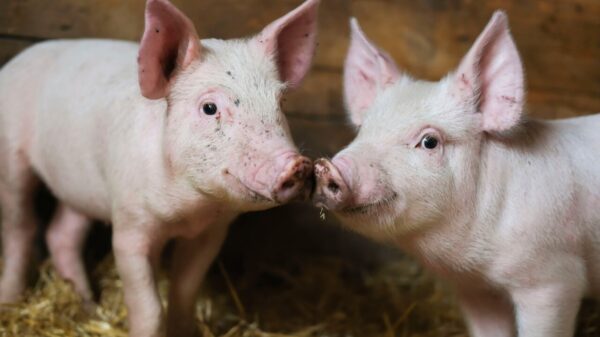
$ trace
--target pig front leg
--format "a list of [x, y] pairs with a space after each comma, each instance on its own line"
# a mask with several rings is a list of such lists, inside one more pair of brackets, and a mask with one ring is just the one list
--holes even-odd
[[176, 242], [175, 250], [172, 259], [172, 264], [167, 323], [167, 337], [184, 337], [199, 336], [195, 322], [196, 304], [199, 290], [206, 273], [219, 251], [226, 236], [230, 221], [213, 224], [204, 232], [191, 239], [180, 238]]
[[124, 299], [128, 310], [129, 337], [164, 337], [166, 333], [163, 310], [158, 291], [154, 273], [154, 268], [158, 262], [163, 247], [166, 240], [160, 233], [158, 226], [145, 226], [136, 221], [114, 220], [113, 246], [117, 269], [123, 284]]
[[585, 291], [585, 269], [583, 263], [570, 259], [571, 261], [558, 265], [547, 260], [538, 262], [545, 270], [529, 270], [533, 274], [543, 275], [549, 272], [553, 273], [553, 278], [546, 278], [542, 281], [527, 285], [512, 288], [510, 291], [515, 307], [519, 337], [570, 337], [574, 336], [576, 318], [582, 297]]
[[459, 289], [458, 294], [458, 300], [464, 314], [471, 337], [512, 337], [516, 335], [514, 320], [514, 312], [512, 304], [509, 299], [502, 295], [494, 292], [483, 290], [463, 289]]

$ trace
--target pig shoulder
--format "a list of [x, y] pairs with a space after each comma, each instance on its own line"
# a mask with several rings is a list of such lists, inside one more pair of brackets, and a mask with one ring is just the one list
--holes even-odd
[[[600, 218], [597, 208], [600, 183], [600, 171], [593, 168], [593, 162], [600, 154], [597, 132], [600, 117], [590, 117], [553, 121], [528, 121], [517, 134], [510, 137], [508, 141], [492, 141], [484, 158], [487, 170], [484, 175], [489, 194], [496, 195], [486, 200], [493, 200], [494, 205], [481, 205], [481, 209], [488, 207], [498, 210], [489, 213], [490, 217], [481, 219], [482, 226], [491, 238], [492, 253], [488, 272], [491, 278], [501, 283], [506, 282], [520, 286], [542, 282], [566, 272], [565, 266], [598, 269], [598, 237]], [[595, 262], [589, 260], [590, 254], [596, 255]]]

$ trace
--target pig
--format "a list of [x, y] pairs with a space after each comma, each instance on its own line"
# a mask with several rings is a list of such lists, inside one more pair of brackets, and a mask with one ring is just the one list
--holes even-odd
[[395, 246], [413, 256], [429, 270], [445, 280], [455, 289], [471, 336], [572, 337], [581, 298], [600, 296], [600, 166], [600, 115], [550, 121], [526, 118], [524, 114], [525, 89], [523, 67], [504, 12], [494, 12], [490, 21], [456, 69], [438, 82], [418, 80], [409, 76], [396, 65], [390, 56], [367, 38], [354, 18], [351, 22], [351, 44], [344, 68], [344, 94], [349, 118], [358, 129], [356, 139], [331, 159], [320, 159], [315, 162], [316, 187], [313, 197], [315, 204], [333, 211], [344, 226], [377, 241]]
[[[131, 337], [195, 335], [195, 301], [205, 273], [218, 252], [231, 222], [242, 212], [268, 209], [296, 199], [307, 198], [311, 188], [312, 162], [300, 154], [293, 142], [286, 119], [280, 108], [280, 98], [287, 90], [297, 88], [309, 70], [316, 47], [318, 0], [307, 0], [296, 9], [270, 24], [254, 37], [234, 40], [199, 39], [191, 20], [167, 0], [147, 0], [145, 15], [145, 30], [140, 44], [124, 41], [93, 39], [48, 41], [31, 47], [6, 64], [0, 73], [0, 198], [2, 213], [2, 242], [4, 265], [0, 286], [0, 303], [16, 302], [23, 292], [36, 229], [33, 208], [33, 191], [43, 182], [59, 200], [59, 207], [45, 235], [53, 263], [60, 275], [72, 282], [85, 301], [92, 301], [92, 294], [80, 254], [92, 218], [112, 224], [113, 234], [112, 242], [118, 272], [122, 280]], [[168, 313], [164, 314], [153, 274], [162, 249], [172, 238], [175, 242], [171, 269]]]

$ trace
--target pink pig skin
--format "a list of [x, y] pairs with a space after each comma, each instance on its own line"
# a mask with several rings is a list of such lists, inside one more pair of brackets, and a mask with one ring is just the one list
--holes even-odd
[[[228, 225], [241, 212], [265, 209], [308, 195], [312, 163], [298, 154], [279, 103], [283, 90], [298, 86], [309, 68], [316, 44], [318, 0], [308, 0], [296, 9], [268, 26], [254, 38], [235, 40], [199, 40], [190, 20], [166, 0], [149, 0], [146, 9], [146, 29], [141, 44], [109, 40], [64, 40], [41, 43], [26, 50], [0, 70], [0, 191], [4, 268], [0, 284], [0, 302], [17, 301], [23, 291], [36, 228], [32, 208], [33, 192], [40, 181], [48, 185], [61, 204], [46, 236], [54, 264], [61, 275], [72, 282], [86, 301], [93, 300], [80, 253], [92, 218], [113, 223], [113, 247], [129, 313], [130, 336], [141, 337], [195, 335], [195, 300], [204, 275], [226, 236]], [[176, 238], [168, 314], [164, 316], [152, 272], [165, 242]]]
[[504, 13], [497, 12], [455, 72], [438, 82], [418, 81], [401, 72], [388, 55], [368, 40], [354, 20], [352, 24], [352, 41], [345, 68], [345, 94], [350, 119], [360, 128], [356, 139], [331, 160], [321, 159], [314, 164], [317, 183], [314, 199], [317, 205], [332, 209], [345, 225], [373, 239], [394, 244], [413, 255], [432, 271], [455, 285], [472, 336], [568, 337], [573, 335], [575, 319], [582, 296], [600, 296], [600, 125], [600, 115], [553, 121], [523, 119], [524, 82], [522, 65]]

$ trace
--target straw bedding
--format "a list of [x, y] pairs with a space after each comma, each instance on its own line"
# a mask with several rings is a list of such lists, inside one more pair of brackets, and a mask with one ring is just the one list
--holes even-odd
[[[287, 260], [283, 263], [258, 264], [250, 269], [229, 274], [227, 265], [218, 260], [207, 278], [202, 296], [198, 301], [197, 324], [205, 337], [300, 337], [323, 336], [333, 337], [454, 336], [466, 336], [464, 327], [451, 295], [443, 285], [434, 281], [413, 262], [404, 257], [371, 270], [357, 267], [337, 257], [306, 257]], [[48, 261], [41, 265], [37, 281], [22, 303], [3, 307], [0, 311], [0, 336], [46, 336], [51, 337], [74, 336], [126, 336], [126, 310], [123, 304], [122, 287], [115, 271], [113, 257], [107, 257], [91, 273], [101, 291], [98, 307], [88, 313], [81, 309], [80, 301], [69, 284], [59, 279]], [[585, 302], [578, 336], [600, 336], [600, 305]], [[168, 285], [163, 270], [159, 286], [164, 299]]]

